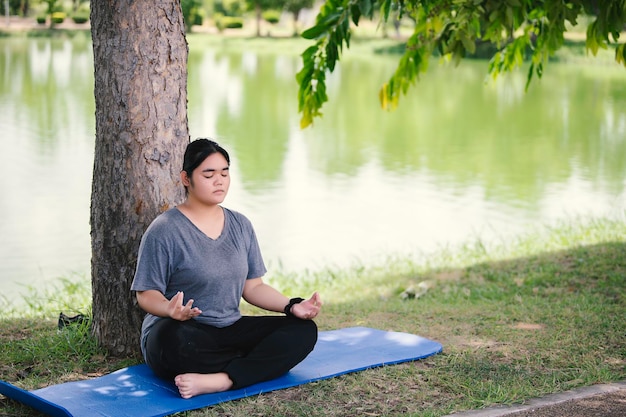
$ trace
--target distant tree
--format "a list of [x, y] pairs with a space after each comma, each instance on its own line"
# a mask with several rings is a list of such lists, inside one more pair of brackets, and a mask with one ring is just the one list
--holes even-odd
[[230, 16], [234, 17], [243, 15], [247, 7], [249, 7], [245, 0], [216, 0], [213, 5], [213, 12], [216, 14], [221, 14], [225, 16]]
[[[299, 110], [302, 114], [300, 126], [304, 128], [312, 123], [314, 118], [322, 115], [320, 109], [327, 100], [325, 80], [327, 72], [333, 72], [344, 46], [350, 48], [351, 22], [357, 25], [362, 17], [372, 18], [377, 9], [383, 22], [387, 22], [392, 11], [396, 9], [416, 22], [412, 35], [407, 40], [405, 50], [393, 75], [380, 89], [379, 97], [382, 108], [391, 109], [397, 107], [401, 93], [405, 94], [427, 68], [431, 56], [435, 53], [450, 57], [457, 62], [474, 51], [478, 41], [492, 43], [496, 51], [490, 61], [489, 72], [493, 77], [519, 67], [529, 54], [530, 64], [527, 77], [527, 88], [534, 76], [541, 77], [545, 64], [550, 56], [563, 45], [567, 22], [574, 26], [581, 15], [593, 15], [594, 19], [587, 29], [586, 48], [595, 55], [599, 49], [617, 42], [626, 22], [626, 0], [565, 0], [561, 1], [519, 0], [494, 1], [490, 0], [380, 0], [326, 0], [318, 13], [315, 25], [301, 35], [305, 38], [316, 41], [302, 53], [303, 67], [297, 75]], [[615, 45], [615, 60], [626, 67], [626, 54], [625, 43]]]
[[203, 0], [180, 0], [184, 20], [186, 32], [191, 34], [192, 27], [200, 16], [203, 5]]
[[294, 27], [293, 36], [299, 36], [299, 30], [298, 23], [301, 10], [312, 8], [316, 0], [286, 0], [285, 5], [285, 10], [292, 13], [293, 19], [293, 23]]
[[12, 15], [23, 15], [24, 9], [28, 10], [28, 5], [23, 3], [28, 1], [24, 0], [4, 0], [0, 2], [0, 14], [7, 16]]
[[43, 0], [43, 3], [45, 3], [47, 7], [46, 9], [46, 13], [45, 13], [50, 19], [50, 28], [54, 28], [55, 23], [53, 18], [52, 20], [52, 14], [58, 11], [62, 11], [62, 4], [60, 0]]
[[260, 29], [263, 18], [262, 14], [264, 10], [278, 9], [282, 8], [284, 0], [246, 0], [250, 10], [254, 10], [256, 23], [256, 36], [259, 37], [261, 36], [261, 31]]
[[89, 3], [89, 0], [72, 0], [72, 11], [74, 12], [78, 11], [82, 4], [87, 3]]
[[22, 5], [20, 7], [21, 15], [25, 17], [28, 16], [30, 9], [30, 1], [28, 0], [21, 0], [20, 4]]

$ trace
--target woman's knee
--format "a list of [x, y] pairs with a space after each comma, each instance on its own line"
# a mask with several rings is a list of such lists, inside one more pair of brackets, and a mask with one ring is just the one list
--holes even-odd
[[174, 358], [180, 357], [184, 352], [189, 344], [189, 341], [194, 339], [193, 335], [194, 329], [190, 327], [188, 323], [178, 321], [170, 319], [164, 319], [155, 325], [148, 335], [146, 342], [147, 351], [153, 362], [156, 360], [161, 361], [165, 360], [168, 361]]
[[317, 326], [315, 322], [311, 320], [298, 320], [296, 326], [297, 339], [301, 345], [303, 345], [312, 350], [315, 345], [317, 341], [318, 335], [318, 330]]

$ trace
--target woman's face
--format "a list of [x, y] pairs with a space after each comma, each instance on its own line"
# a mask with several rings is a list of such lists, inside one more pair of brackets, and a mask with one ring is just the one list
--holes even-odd
[[188, 177], [187, 173], [183, 171], [182, 176], [182, 180], [188, 191], [188, 197], [209, 205], [216, 205], [223, 202], [227, 194], [230, 185], [229, 164], [221, 153], [217, 152], [210, 155], [192, 172], [191, 177]]

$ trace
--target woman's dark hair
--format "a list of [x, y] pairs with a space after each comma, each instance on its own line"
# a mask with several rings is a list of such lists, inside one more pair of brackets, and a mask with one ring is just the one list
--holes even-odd
[[189, 177], [191, 177], [193, 171], [210, 155], [216, 153], [220, 153], [226, 160], [229, 166], [230, 164], [229, 153], [217, 143], [211, 140], [204, 138], [200, 138], [189, 143], [185, 151], [182, 170], [186, 172]]

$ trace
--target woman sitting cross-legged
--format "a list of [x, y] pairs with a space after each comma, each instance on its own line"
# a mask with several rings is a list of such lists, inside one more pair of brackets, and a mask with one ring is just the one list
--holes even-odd
[[[221, 206], [230, 186], [230, 161], [228, 153], [216, 143], [207, 139], [200, 139], [190, 143], [185, 151], [181, 180], [186, 190], [186, 198], [183, 203], [161, 214], [149, 226], [142, 238], [135, 275], [131, 288], [135, 292], [140, 307], [147, 313], [142, 326], [141, 349], [147, 365], [160, 377], [174, 381], [183, 398], [240, 388], [275, 378], [287, 372], [305, 358], [313, 349], [317, 340], [317, 325], [311, 320], [318, 315], [322, 302], [317, 292], [308, 299], [294, 298], [290, 299], [263, 281], [266, 270], [253, 227], [244, 215]], [[284, 312], [286, 316], [242, 316], [239, 306], [242, 297], [250, 304], [272, 312]]]

